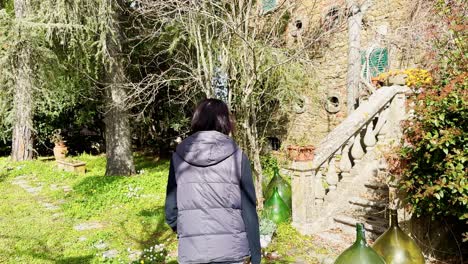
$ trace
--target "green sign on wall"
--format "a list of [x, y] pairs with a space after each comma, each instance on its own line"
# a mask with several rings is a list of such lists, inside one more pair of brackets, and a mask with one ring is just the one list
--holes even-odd
[[265, 14], [272, 11], [276, 9], [277, 3], [277, 1], [275, 0], [263, 0], [263, 7], [262, 5], [263, 12], [261, 13]]
[[[369, 63], [368, 61], [369, 68], [369, 72], [372, 78], [373, 77], [374, 77], [385, 71], [388, 67], [388, 49], [386, 48], [376, 48], [370, 53], [369, 58]], [[361, 51], [361, 64], [363, 67], [364, 77], [367, 78], [367, 71], [368, 73], [366, 62], [366, 51]]]

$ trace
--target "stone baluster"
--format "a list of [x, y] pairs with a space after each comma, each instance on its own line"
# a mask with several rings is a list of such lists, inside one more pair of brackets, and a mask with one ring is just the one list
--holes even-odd
[[341, 154], [341, 159], [339, 163], [339, 168], [341, 172], [341, 176], [342, 178], [339, 184], [343, 185], [347, 184], [351, 182], [350, 173], [350, 172], [352, 168], [352, 164], [350, 158], [350, 142], [348, 142], [348, 143], [344, 145]]
[[332, 156], [329, 161], [328, 166], [328, 170], [326, 174], [326, 182], [327, 182], [329, 186], [328, 188], [330, 192], [332, 192], [336, 191], [338, 182], [339, 180], [339, 176], [336, 170], [335, 160], [335, 156]]
[[406, 98], [405, 94], [397, 94], [390, 103], [389, 111], [388, 115], [387, 120], [388, 125], [383, 127], [388, 139], [389, 134], [394, 141], [394, 143], [398, 141], [402, 136], [402, 132], [400, 122], [405, 119], [406, 115]]
[[384, 123], [385, 121], [386, 123], [386, 117], [388, 113], [389, 110], [388, 105], [389, 107], [388, 103], [387, 105], [383, 107], [380, 111], [377, 116], [378, 120], [374, 130], [377, 134], [379, 132]]
[[314, 185], [315, 201], [315, 205], [321, 205], [325, 202], [324, 201], [326, 194], [326, 190], [324, 186], [324, 182], [323, 171], [322, 173], [323, 167], [319, 168], [315, 176]]
[[366, 147], [366, 151], [368, 152], [372, 150], [376, 144], [376, 137], [373, 128], [373, 123], [372, 121], [367, 125], [366, 132], [364, 138], [364, 143]]
[[389, 129], [391, 125], [388, 119], [386, 121], [381, 128], [378, 134], [378, 136], [379, 142], [385, 144], [385, 141], [389, 132]]
[[351, 150], [351, 155], [355, 162], [355, 163], [359, 163], [365, 154], [361, 144], [361, 138], [360, 131], [359, 131], [354, 138], [354, 142], [352, 147]]
[[382, 131], [384, 125], [388, 123], [387, 121], [388, 121], [389, 108], [384, 108], [379, 114], [377, 123], [374, 130], [377, 135], [377, 138], [380, 143], [384, 138], [386, 133], [386, 131]]

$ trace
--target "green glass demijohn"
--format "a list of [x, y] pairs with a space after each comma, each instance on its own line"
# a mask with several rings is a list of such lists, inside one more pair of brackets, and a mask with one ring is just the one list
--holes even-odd
[[356, 227], [356, 240], [354, 244], [348, 248], [339, 256], [335, 262], [335, 264], [386, 264], [382, 257], [377, 254], [372, 248], [367, 245], [363, 224], [357, 222]]
[[273, 193], [273, 195], [265, 202], [264, 207], [264, 213], [266, 217], [277, 224], [281, 223], [286, 222], [290, 219], [291, 212], [290, 209], [283, 200], [279, 194], [278, 189], [279, 188], [274, 188]]
[[418, 245], [407, 235], [402, 231], [398, 224], [398, 220], [397, 211], [393, 209], [390, 209], [390, 228], [376, 240], [372, 247], [378, 253], [384, 258], [387, 264], [424, 264], [425, 262], [424, 257]]
[[283, 200], [289, 208], [292, 208], [292, 198], [291, 185], [279, 174], [279, 170], [276, 166], [274, 169], [274, 175], [272, 179], [268, 185], [266, 192], [265, 197], [267, 200], [273, 195], [274, 189], [275, 188], [277, 188], [279, 194]]

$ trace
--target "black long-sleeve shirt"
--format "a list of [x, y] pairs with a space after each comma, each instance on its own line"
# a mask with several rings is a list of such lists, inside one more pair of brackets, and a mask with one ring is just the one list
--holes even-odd
[[[242, 160], [240, 187], [241, 191], [241, 214], [244, 222], [247, 235], [248, 238], [252, 264], [259, 264], [261, 260], [261, 251], [258, 216], [256, 210], [256, 197], [252, 174], [249, 160], [244, 154]], [[167, 188], [165, 208], [166, 217], [166, 221], [171, 228], [177, 233], [177, 216], [178, 212], [177, 203], [177, 185], [174, 166], [171, 159]]]

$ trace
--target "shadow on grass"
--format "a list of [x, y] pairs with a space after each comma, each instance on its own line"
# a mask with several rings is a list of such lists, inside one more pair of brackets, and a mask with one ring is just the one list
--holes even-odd
[[73, 188], [75, 192], [89, 196], [97, 195], [103, 192], [108, 192], [108, 186], [120, 181], [124, 180], [127, 176], [91, 176], [87, 177], [77, 184]]
[[[168, 225], [166, 225], [165, 219], [164, 206], [160, 206], [153, 209], [145, 209], [140, 211], [137, 215], [143, 217], [147, 219], [152, 219], [156, 221], [145, 221], [145, 226], [143, 226], [143, 230], [145, 230], [145, 234], [141, 237], [145, 237], [143, 239], [134, 235], [135, 233], [125, 227], [124, 222], [120, 223], [120, 227], [123, 233], [130, 239], [137, 243], [139, 247], [142, 251], [156, 245], [161, 244], [167, 245], [176, 241], [176, 237], [175, 235]], [[178, 261], [171, 261], [167, 263], [176, 264]], [[142, 261], [143, 257], [143, 252], [140, 257]], [[135, 264], [140, 262], [139, 259]]]
[[[129, 176], [116, 176], [94, 175], [90, 175], [74, 186], [74, 190], [79, 194], [85, 195], [89, 197], [110, 191], [109, 190], [108, 186], [120, 181], [125, 180]], [[157, 169], [166, 170], [169, 165], [167, 160], [156, 160], [153, 158], [145, 156], [135, 156], [135, 165], [138, 170], [155, 170]]]
[[134, 158], [135, 166], [137, 171], [144, 170], [148, 170], [152, 169], [161, 168], [161, 169], [169, 166], [168, 159], [161, 159], [158, 157], [135, 155]]
[[1, 163], [4, 161], [0, 161], [0, 183], [6, 180], [9, 176], [9, 172], [14, 169], [7, 163], [5, 164]]
[[60, 259], [55, 261], [56, 264], [82, 264], [91, 263], [94, 256], [92, 255], [85, 255], [87, 256], [73, 257], [66, 258]]
[[91, 263], [94, 257], [92, 254], [88, 255], [79, 256], [73, 257], [64, 257], [53, 253], [44, 242], [36, 238], [27, 237], [11, 236], [6, 236], [0, 235], [0, 239], [8, 239], [16, 241], [27, 240], [34, 240], [36, 248], [27, 250], [15, 250], [14, 258], [21, 256], [29, 256], [35, 259], [39, 259], [43, 260], [50, 261], [57, 264], [84, 264]]
[[121, 227], [125, 234], [131, 239], [139, 244], [142, 249], [159, 244], [163, 244], [169, 240], [171, 242], [171, 237], [175, 238], [173, 234], [171, 229], [166, 224], [165, 220], [164, 207], [160, 206], [150, 210], [146, 209], [140, 211], [137, 215], [152, 219], [156, 218], [156, 225], [153, 221], [149, 221], [144, 227], [146, 231], [147, 238], [143, 239], [133, 236], [131, 231], [129, 232], [121, 222]]
[[6, 173], [0, 173], [0, 183], [6, 180], [8, 176]]

